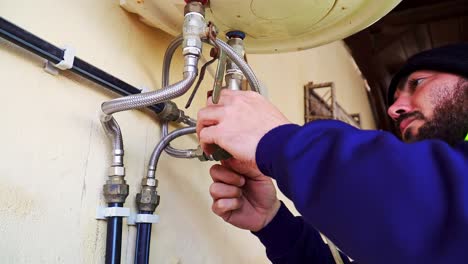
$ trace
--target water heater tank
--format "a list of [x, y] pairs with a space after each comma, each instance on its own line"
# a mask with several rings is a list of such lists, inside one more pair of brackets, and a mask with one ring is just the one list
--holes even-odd
[[[236, 0], [210, 0], [207, 5], [206, 12], [206, 20], [214, 22], [222, 35], [231, 30], [239, 30], [246, 33], [245, 45], [248, 53], [269, 53], [301, 50], [324, 44], [335, 40], [344, 38], [363, 29], [375, 22], [386, 14], [402, 0], [387, 0], [383, 1], [369, 0]], [[183, 10], [186, 3], [182, 0], [121, 0], [121, 6], [128, 11], [139, 15], [145, 23], [163, 30], [173, 35], [181, 34], [183, 19]]]

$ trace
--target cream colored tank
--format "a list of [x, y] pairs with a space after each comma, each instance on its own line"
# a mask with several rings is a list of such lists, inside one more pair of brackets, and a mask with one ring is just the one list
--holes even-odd
[[[269, 53], [301, 50], [321, 45], [335, 40], [344, 38], [365, 28], [375, 22], [386, 14], [398, 4], [400, 0], [280, 0], [210, 0], [206, 12], [207, 20], [214, 22], [221, 34], [234, 30], [239, 30], [246, 33], [245, 45], [248, 53]], [[121, 0], [121, 6], [128, 11], [139, 15], [145, 23], [163, 30], [173, 35], [180, 35], [183, 19], [183, 10], [186, 3], [182, 0]]]

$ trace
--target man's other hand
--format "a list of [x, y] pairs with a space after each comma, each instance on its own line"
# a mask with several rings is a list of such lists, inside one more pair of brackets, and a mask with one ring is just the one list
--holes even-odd
[[210, 187], [210, 193], [213, 199], [212, 209], [214, 213], [221, 217], [227, 222], [239, 228], [254, 231], [258, 231], [267, 225], [277, 213], [281, 202], [277, 199], [276, 190], [271, 179], [263, 174], [258, 174], [254, 177], [245, 177], [225, 166], [219, 165], [215, 165], [210, 169], [210, 173], [214, 182]]

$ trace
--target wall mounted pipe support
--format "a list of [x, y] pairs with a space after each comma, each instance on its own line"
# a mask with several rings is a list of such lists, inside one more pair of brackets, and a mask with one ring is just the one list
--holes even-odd
[[[67, 64], [72, 66], [69, 70], [86, 79], [122, 96], [125, 96], [135, 94], [140, 94], [142, 90], [123, 81], [77, 57], [71, 49], [66, 47], [63, 49], [56, 46], [46, 41], [23, 29], [1, 17], [0, 18], [0, 37], [17, 45], [45, 59], [51, 65], [56, 65], [63, 61], [69, 62]], [[152, 105], [147, 107], [158, 115], [164, 108], [164, 103]], [[190, 118], [184, 118], [179, 121], [191, 125], [185, 122], [191, 122]], [[51, 70], [58, 72], [54, 66], [50, 66]], [[71, 57], [73, 57], [73, 61], [71, 62]]]

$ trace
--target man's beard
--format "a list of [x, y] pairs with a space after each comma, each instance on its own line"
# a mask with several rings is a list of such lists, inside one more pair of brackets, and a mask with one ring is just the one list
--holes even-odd
[[434, 109], [434, 114], [432, 119], [428, 120], [419, 112], [414, 112], [403, 115], [399, 118], [398, 124], [404, 119], [410, 117], [420, 120], [424, 120], [427, 122], [421, 126], [415, 136], [410, 129], [407, 130], [404, 137], [405, 141], [412, 142], [427, 139], [439, 139], [444, 141], [451, 145], [454, 145], [459, 142], [463, 141], [468, 132], [468, 80], [462, 79], [458, 82], [454, 93], [450, 96], [436, 105]]

